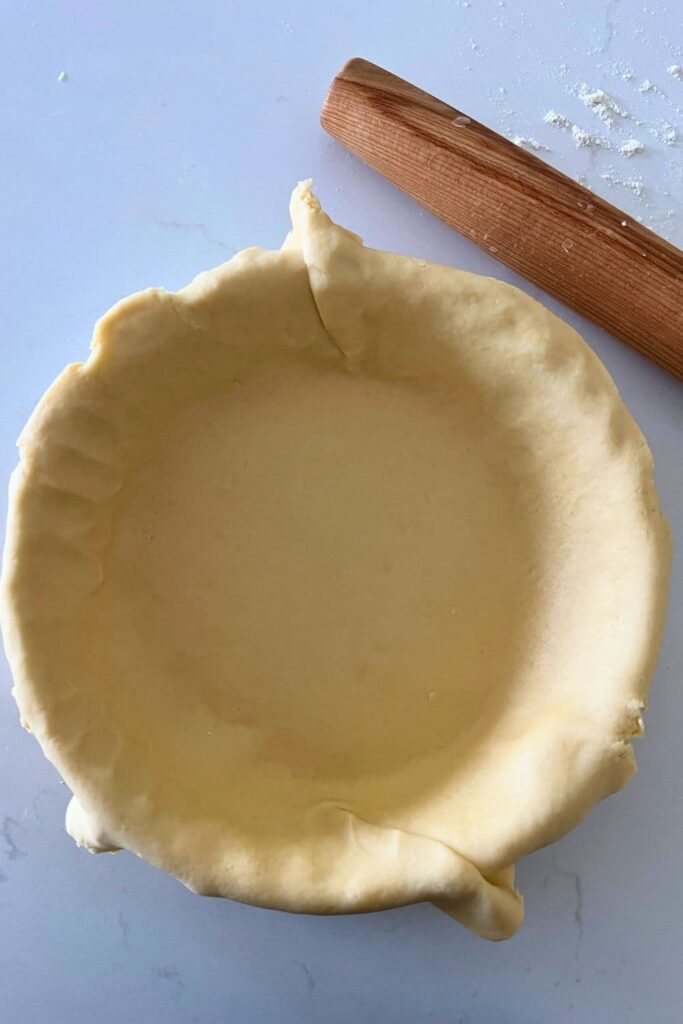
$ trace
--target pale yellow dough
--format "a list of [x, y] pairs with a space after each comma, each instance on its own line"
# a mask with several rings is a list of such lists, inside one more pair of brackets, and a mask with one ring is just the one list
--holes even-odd
[[126, 847], [201, 892], [286, 910], [322, 913], [368, 911], [429, 899], [485, 938], [502, 939], [515, 932], [524, 914], [512, 867], [520, 856], [562, 835], [635, 772], [631, 740], [638, 732], [663, 620], [671, 543], [653, 485], [651, 453], [602, 365], [574, 331], [522, 292], [494, 280], [374, 250], [330, 221], [304, 182], [292, 195], [293, 230], [277, 253], [250, 248], [174, 295], [153, 288], [120, 302], [98, 323], [88, 363], [68, 367], [43, 398], [20, 438], [21, 461], [13, 477], [4, 567], [2, 624], [21, 715], [74, 792], [66, 823], [75, 840], [95, 851]]

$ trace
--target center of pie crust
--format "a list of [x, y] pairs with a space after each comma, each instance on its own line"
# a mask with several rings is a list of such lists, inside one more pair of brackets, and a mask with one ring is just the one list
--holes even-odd
[[303, 367], [273, 369], [184, 409], [164, 433], [143, 470], [129, 482], [113, 546], [113, 600], [148, 668], [145, 678], [126, 682], [181, 730], [201, 716], [210, 745], [226, 726], [239, 726], [257, 758], [276, 763], [296, 776], [353, 776], [392, 772], [412, 759], [446, 748], [462, 751], [506, 699], [526, 630], [529, 602], [524, 586], [532, 553], [522, 517], [516, 513], [516, 482], [500, 458], [484, 418], [459, 409], [457, 401], [399, 384], [335, 371]]

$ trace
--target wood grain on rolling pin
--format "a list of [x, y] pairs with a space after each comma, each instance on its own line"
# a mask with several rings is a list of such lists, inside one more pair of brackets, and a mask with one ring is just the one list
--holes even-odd
[[572, 180], [459, 111], [392, 74], [364, 60], [350, 60], [334, 79], [320, 116], [324, 128], [359, 157], [456, 230], [520, 274], [683, 380], [683, 253]]

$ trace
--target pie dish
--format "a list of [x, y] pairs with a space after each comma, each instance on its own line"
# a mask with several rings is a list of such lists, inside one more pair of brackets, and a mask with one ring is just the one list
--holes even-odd
[[21, 716], [74, 793], [66, 816], [70, 835], [92, 851], [129, 849], [198, 892], [299, 913], [359, 912], [430, 900], [486, 939], [508, 938], [520, 924], [524, 905], [514, 886], [514, 862], [571, 829], [597, 801], [623, 786], [635, 770], [631, 739], [638, 735], [664, 617], [671, 543], [653, 482], [651, 453], [601, 362], [571, 328], [521, 291], [495, 280], [372, 249], [329, 219], [304, 181], [292, 194], [292, 230], [279, 251], [245, 250], [175, 294], [152, 288], [121, 301], [98, 322], [88, 361], [68, 367], [45, 394], [20, 437], [20, 464], [13, 474], [2, 586], [2, 627]]

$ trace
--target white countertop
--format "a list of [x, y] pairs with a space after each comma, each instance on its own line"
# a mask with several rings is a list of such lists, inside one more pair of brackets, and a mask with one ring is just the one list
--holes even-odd
[[[244, 246], [278, 247], [287, 229], [287, 200], [294, 182], [310, 175], [329, 213], [375, 245], [498, 276], [540, 294], [423, 211], [332, 142], [318, 127], [319, 109], [329, 80], [348, 57], [362, 55], [412, 80], [507, 135], [533, 139], [549, 148], [538, 153], [680, 245], [683, 241], [683, 82], [675, 72], [683, 62], [680, 10], [675, 0], [440, 0], [421, 5], [395, 0], [314, 4], [232, 0], [30, 1], [5, 5], [0, 122], [2, 333], [0, 474], [5, 481], [16, 459], [14, 441], [39, 396], [67, 362], [84, 359], [94, 320], [121, 296], [153, 284], [175, 289]], [[563, 1024], [679, 1024], [683, 1017], [683, 878], [680, 851], [683, 840], [683, 576], [679, 560], [674, 566], [669, 624], [638, 757], [641, 772], [626, 790], [597, 808], [573, 834], [521, 862], [517, 881], [526, 898], [526, 923], [509, 943], [487, 945], [427, 905], [359, 918], [296, 917], [193, 896], [173, 880], [126, 853], [95, 858], [76, 848], [62, 828], [68, 793], [32, 738], [20, 730], [4, 661], [0, 694], [0, 1018], [8, 1024], [163, 1024], [367, 1022], [371, 1024]], [[608, 366], [654, 451], [661, 496], [679, 548], [683, 545], [683, 389], [672, 379], [556, 303], [543, 299], [582, 332]], [[609, 126], [579, 97], [602, 88], [620, 109]], [[548, 110], [561, 114], [595, 139], [578, 148], [569, 132], [543, 121]], [[632, 137], [646, 146], [630, 159], [617, 150]]]

